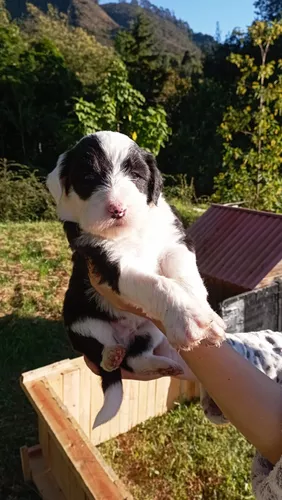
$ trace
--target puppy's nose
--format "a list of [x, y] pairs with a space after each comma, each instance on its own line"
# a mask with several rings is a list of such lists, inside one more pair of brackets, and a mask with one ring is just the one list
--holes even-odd
[[121, 204], [115, 203], [109, 203], [107, 208], [109, 213], [110, 213], [112, 218], [119, 219], [125, 216], [126, 210]]

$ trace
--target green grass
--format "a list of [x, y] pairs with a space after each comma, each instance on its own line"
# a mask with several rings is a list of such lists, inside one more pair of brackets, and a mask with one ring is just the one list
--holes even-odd
[[251, 461], [253, 454], [252, 448], [238, 432], [231, 426], [217, 427], [208, 422], [198, 404], [192, 403], [188, 405], [177, 405], [175, 409], [162, 416], [151, 419], [128, 432], [100, 446], [100, 450], [103, 455], [131, 491], [135, 500], [199, 500], [245, 500], [253, 498], [249, 479], [250, 475]]
[[60, 315], [64, 293], [67, 285], [70, 268], [69, 251], [60, 225], [55, 223], [36, 223], [14, 224], [0, 224], [0, 353], [0, 498], [4, 500], [34, 500], [40, 498], [30, 485], [23, 484], [19, 452], [19, 448], [25, 444], [29, 446], [38, 443], [35, 413], [19, 386], [19, 378], [22, 372], [39, 367], [64, 358], [74, 356], [62, 326]]
[[179, 213], [185, 226], [189, 227], [191, 225], [204, 213], [207, 208], [207, 205], [205, 204], [192, 205], [181, 200], [176, 198], [170, 198], [169, 200], [170, 204], [175, 206]]
[[[40, 367], [55, 361], [76, 355], [71, 349], [61, 321], [61, 309], [71, 267], [69, 251], [60, 223], [45, 223], [0, 224], [0, 437], [0, 498], [4, 500], [38, 500], [38, 493], [29, 485], [23, 484], [19, 451], [22, 444], [30, 446], [38, 442], [35, 414], [20, 387], [19, 378], [22, 372]], [[204, 420], [201, 412], [197, 406], [188, 407], [182, 406], [165, 416], [148, 422], [125, 436], [103, 446], [103, 452], [114, 465], [133, 490], [135, 499], [179, 499], [247, 499], [250, 491], [248, 480], [250, 462], [248, 458], [249, 447], [236, 431], [217, 429]], [[187, 219], [196, 216], [192, 209], [187, 214]]]

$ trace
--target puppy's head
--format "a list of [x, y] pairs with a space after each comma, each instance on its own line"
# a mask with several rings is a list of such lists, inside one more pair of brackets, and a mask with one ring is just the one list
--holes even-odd
[[61, 220], [66, 220], [78, 223], [82, 229], [93, 234], [108, 237], [113, 237], [127, 230], [140, 228], [147, 222], [152, 205], [157, 205], [162, 187], [162, 179], [154, 157], [137, 146], [138, 145], [126, 136], [116, 132], [99, 132], [95, 134], [83, 137], [74, 147], [59, 157], [56, 167], [47, 177], [47, 186], [56, 201], [58, 215]]

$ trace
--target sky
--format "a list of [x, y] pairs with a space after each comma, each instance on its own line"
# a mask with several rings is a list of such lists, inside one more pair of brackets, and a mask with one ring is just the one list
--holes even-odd
[[[250, 25], [254, 18], [254, 9], [253, 4], [254, 0], [149, 0], [154, 4], [160, 7], [168, 8], [174, 12], [176, 17], [188, 22], [191, 28], [195, 32], [200, 32], [214, 36], [216, 31], [216, 23], [219, 22], [223, 42], [226, 35], [232, 31], [235, 27], [243, 29]], [[99, 4], [107, 3], [114, 0], [100, 0]]]

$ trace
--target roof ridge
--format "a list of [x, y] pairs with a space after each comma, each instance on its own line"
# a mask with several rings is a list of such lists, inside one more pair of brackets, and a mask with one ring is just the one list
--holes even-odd
[[282, 214], [273, 212], [263, 211], [242, 207], [238, 207], [221, 204], [211, 203], [210, 207], [209, 208], [213, 207], [215, 208], [233, 211], [238, 211], [243, 212], [252, 213], [258, 216], [265, 216], [278, 218], [282, 220]]

